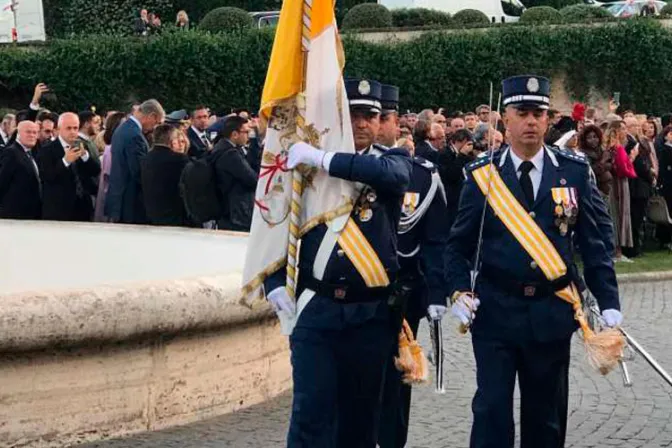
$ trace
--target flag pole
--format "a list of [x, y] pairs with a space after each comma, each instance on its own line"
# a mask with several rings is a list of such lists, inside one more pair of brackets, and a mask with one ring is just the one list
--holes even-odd
[[[298, 261], [298, 245], [300, 226], [301, 202], [303, 190], [303, 175], [299, 169], [295, 167], [292, 172], [292, 194], [290, 210], [289, 241], [288, 245], [286, 290], [292, 300], [296, 300], [296, 268]], [[302, 23], [302, 41], [303, 63], [303, 73], [301, 91], [297, 100], [297, 134], [302, 137], [302, 130], [305, 125], [305, 101], [302, 101], [301, 96], [305, 90], [306, 83], [307, 58], [310, 47], [310, 43], [312, 0], [303, 0]]]

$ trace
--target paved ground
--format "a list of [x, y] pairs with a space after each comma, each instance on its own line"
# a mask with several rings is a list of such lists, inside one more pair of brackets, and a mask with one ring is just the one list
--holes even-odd
[[[621, 376], [616, 372], [605, 378], [593, 373], [584, 361], [582, 348], [576, 340], [573, 349], [573, 366], [571, 372], [570, 409], [567, 447], [611, 447], [634, 448], [672, 447], [672, 388], [663, 383], [641, 357], [628, 364], [635, 386], [623, 389]], [[85, 445], [86, 448], [162, 448], [283, 447], [291, 399], [288, 394], [271, 402], [230, 415], [179, 428], [139, 435], [129, 438]], [[455, 332], [446, 331], [446, 347], [454, 348], [447, 356], [447, 394], [435, 395], [432, 387], [417, 388], [414, 394], [409, 448], [467, 447], [471, 420], [470, 404], [474, 389], [474, 364], [468, 337], [458, 337]], [[622, 288], [627, 328], [668, 370], [672, 370], [672, 282], [627, 284]], [[426, 328], [421, 337], [424, 346], [428, 348]]]

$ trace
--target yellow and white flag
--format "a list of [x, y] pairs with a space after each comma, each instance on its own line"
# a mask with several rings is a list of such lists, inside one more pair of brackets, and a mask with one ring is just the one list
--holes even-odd
[[324, 171], [316, 169], [304, 169], [299, 176], [286, 168], [287, 152], [292, 143], [302, 140], [326, 151], [355, 153], [348, 104], [342, 74], [344, 58], [335, 18], [333, 0], [284, 0], [263, 93], [260, 116], [268, 123], [265, 145], [255, 199], [255, 207], [243, 275], [243, 301], [250, 306], [263, 297], [261, 287], [265, 278], [287, 264], [288, 254], [291, 258], [296, 256], [296, 244], [290, 242], [290, 232], [296, 238], [319, 224], [350, 213], [357, 192], [353, 183], [330, 177]]

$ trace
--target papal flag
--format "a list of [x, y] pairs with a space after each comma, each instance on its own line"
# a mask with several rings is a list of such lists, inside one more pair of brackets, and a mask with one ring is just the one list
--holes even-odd
[[[293, 295], [297, 252], [296, 239], [314, 227], [338, 217], [349, 215], [356, 193], [353, 183], [330, 177], [324, 171], [315, 169], [288, 170], [286, 165], [289, 146], [298, 141], [304, 141], [322, 150], [355, 153], [348, 104], [342, 76], [344, 57], [335, 19], [333, 0], [284, 0], [263, 93], [260, 115], [268, 124], [255, 200], [255, 206], [243, 276], [243, 291], [245, 304], [253, 305], [264, 298], [262, 285], [265, 277], [287, 266], [288, 292]], [[345, 223], [346, 219], [334, 220]]]

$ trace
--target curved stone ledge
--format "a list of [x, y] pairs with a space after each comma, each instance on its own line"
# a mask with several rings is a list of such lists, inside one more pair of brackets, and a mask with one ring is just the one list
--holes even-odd
[[113, 287], [100, 287], [90, 290], [80, 290], [50, 293], [38, 293], [18, 294], [0, 298], [0, 352], [33, 350], [43, 348], [94, 342], [117, 341], [159, 334], [172, 334], [188, 331], [205, 331], [232, 326], [273, 316], [270, 307], [266, 306], [250, 309], [239, 304], [241, 275], [237, 273], [200, 278]]
[[240, 285], [247, 235], [223, 232], [115, 225], [0, 221], [0, 440], [0, 447], [65, 447], [74, 443], [173, 426], [231, 412], [272, 398], [292, 386], [287, 339], [282, 336], [270, 307], [264, 302], [249, 308], [240, 304]]
[[[98, 286], [69, 289], [57, 288], [50, 290], [6, 292], [6, 288], [0, 288], [0, 352], [32, 350], [43, 348], [92, 342], [116, 341], [154, 334], [171, 334], [187, 331], [203, 331], [232, 326], [272, 316], [272, 312], [266, 303], [252, 309], [239, 304], [242, 266], [244, 253], [228, 253], [223, 247], [221, 259], [226, 259], [228, 272], [207, 276], [126, 283], [122, 280]], [[161, 229], [138, 226], [115, 226], [90, 224], [36, 223], [10, 222], [0, 223], [0, 233], [7, 235], [7, 229], [29, 228], [52, 231], [58, 229], [77, 232], [91, 232], [105, 237], [139, 232], [144, 239], [149, 234], [163, 238], [205, 239], [225, 246], [231, 238], [246, 240], [245, 234], [175, 229]], [[199, 253], [193, 254], [175, 254], [179, 261], [184, 255], [193, 263], [210, 263], [214, 260], [198, 260]], [[35, 267], [33, 273], [39, 277], [41, 268]], [[13, 290], [21, 289], [22, 285], [14, 284]]]

